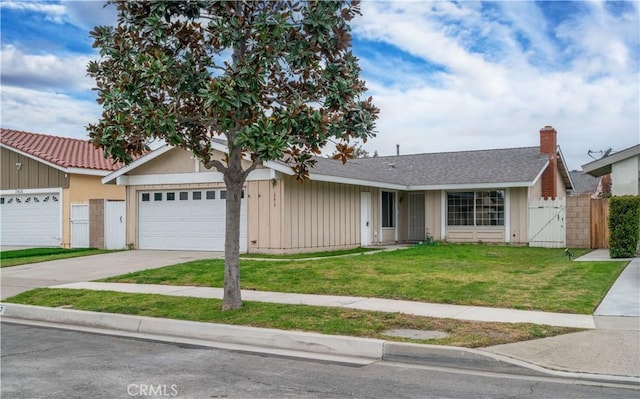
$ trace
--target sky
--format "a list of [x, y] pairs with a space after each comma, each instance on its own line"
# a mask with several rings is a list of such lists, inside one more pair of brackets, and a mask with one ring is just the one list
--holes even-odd
[[[361, 75], [381, 112], [376, 136], [363, 146], [368, 152], [394, 156], [398, 144], [402, 154], [538, 146], [540, 128], [551, 124], [558, 132], [558, 142], [570, 169], [578, 169], [610, 148], [615, 152], [640, 143], [640, 1], [490, 1], [365, 1], [361, 4], [363, 14], [352, 22], [353, 52], [360, 58]], [[95, 25], [115, 24], [115, 9], [97, 1], [4, 1], [0, 2], [1, 56], [0, 118], [2, 127], [69, 137], [88, 138], [85, 127], [99, 118], [101, 110], [95, 99], [94, 83], [86, 74], [86, 64], [99, 56], [87, 34]]]

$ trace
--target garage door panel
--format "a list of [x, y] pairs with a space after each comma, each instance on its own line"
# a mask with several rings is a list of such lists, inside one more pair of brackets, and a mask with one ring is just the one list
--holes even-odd
[[60, 231], [61, 224], [60, 207], [60, 198], [58, 194], [44, 193], [26, 194], [4, 195], [0, 197], [0, 219], [1, 223], [0, 244], [5, 245], [28, 246], [59, 246], [61, 242]]
[[[139, 248], [144, 249], [160, 249], [211, 250], [220, 251], [224, 250], [225, 228], [225, 200], [220, 198], [220, 190], [203, 189], [184, 191], [169, 190], [163, 191], [145, 191], [139, 193], [138, 202], [138, 211], [139, 217], [138, 228]], [[241, 224], [240, 251], [246, 251], [246, 205], [243, 200], [241, 211]], [[209, 198], [207, 192], [215, 191], [215, 199]], [[174, 193], [173, 200], [167, 200], [167, 193]], [[200, 191], [200, 200], [197, 194]]]

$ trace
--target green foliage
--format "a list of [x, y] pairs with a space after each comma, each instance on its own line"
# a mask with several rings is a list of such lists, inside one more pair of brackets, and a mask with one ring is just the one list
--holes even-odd
[[[482, 347], [551, 336], [580, 331], [576, 329], [523, 323], [499, 323], [466, 321], [413, 316], [401, 313], [376, 312], [342, 308], [251, 302], [246, 302], [243, 308], [231, 311], [222, 311], [211, 305], [221, 303], [217, 299], [170, 296], [150, 294], [135, 294], [101, 291], [41, 288], [22, 293], [6, 300], [6, 302], [55, 307], [63, 306], [81, 310], [177, 319], [288, 330], [315, 332], [324, 334], [356, 336], [398, 341], [405, 341], [467, 347]], [[445, 331], [451, 335], [447, 339], [417, 340], [384, 335], [384, 331], [399, 328]]]
[[[161, 139], [172, 145], [188, 149], [205, 164], [221, 172], [246, 177], [246, 172], [229, 166], [231, 159], [248, 155], [256, 165], [264, 161], [283, 159], [291, 165], [299, 178], [306, 178], [314, 157], [329, 140], [344, 142], [354, 139], [365, 141], [372, 136], [378, 111], [370, 99], [361, 99], [367, 89], [359, 76], [358, 59], [348, 50], [351, 44], [350, 21], [360, 13], [359, 1], [339, 1], [299, 2], [271, 1], [190, 1], [114, 1], [118, 10], [118, 26], [98, 26], [90, 34], [100, 52], [100, 59], [89, 64], [87, 73], [96, 80], [99, 101], [104, 110], [99, 122], [88, 126], [91, 141], [104, 149], [106, 155], [125, 162], [147, 150], [150, 140]], [[227, 164], [212, 160], [212, 141], [218, 137], [225, 139], [229, 145]]]
[[7, 267], [54, 260], [93, 255], [105, 253], [114, 251], [86, 248], [80, 248], [70, 249], [58, 247], [53, 248], [33, 248], [17, 250], [5, 251], [0, 252], [0, 267]]
[[610, 233], [609, 246], [610, 256], [613, 258], [626, 258], [635, 256], [638, 248], [638, 244], [640, 240], [640, 196], [615, 196], [610, 198], [609, 211], [609, 227]]

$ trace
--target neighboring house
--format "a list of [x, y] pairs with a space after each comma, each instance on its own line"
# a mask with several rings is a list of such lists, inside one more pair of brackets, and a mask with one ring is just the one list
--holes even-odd
[[[339, 161], [319, 157], [308, 181], [296, 181], [290, 168], [281, 162], [267, 162], [248, 176], [241, 213], [241, 252], [283, 253], [325, 250], [407, 241], [422, 241], [428, 233], [433, 239], [460, 242], [528, 243], [528, 200], [541, 198], [564, 198], [567, 190], [573, 188], [566, 164], [557, 146], [555, 129], [546, 127], [540, 130], [540, 147], [407, 155], [356, 159], [343, 164]], [[127, 242], [139, 249], [223, 250], [224, 245], [226, 191], [221, 174], [204, 168], [189, 152], [165, 145], [102, 179], [103, 183], [127, 186]], [[226, 149], [223, 143], [213, 143], [221, 158]]]
[[640, 195], [640, 144], [609, 155], [598, 160], [589, 163], [582, 166], [584, 172], [596, 177], [600, 177], [611, 173], [611, 195]]
[[125, 196], [125, 187], [102, 185], [101, 178], [123, 166], [105, 158], [102, 152], [85, 140], [31, 133], [7, 129], [0, 129], [0, 156], [1, 160], [0, 199], [1, 234], [0, 244], [19, 246], [71, 246], [72, 204], [88, 204], [90, 199], [106, 199], [123, 200]]
[[597, 198], [602, 189], [601, 179], [588, 174], [581, 171], [576, 170], [572, 170], [570, 173], [571, 179], [574, 187], [569, 194], [574, 195], [588, 194]]

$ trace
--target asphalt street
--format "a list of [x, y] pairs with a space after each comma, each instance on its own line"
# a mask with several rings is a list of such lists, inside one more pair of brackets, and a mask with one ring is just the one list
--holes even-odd
[[498, 398], [639, 398], [638, 387], [626, 387], [619, 384], [601, 383], [535, 376], [496, 374], [382, 362], [361, 366], [252, 354], [216, 349], [15, 324], [1, 323], [1, 398], [8, 398], [199, 398]]

